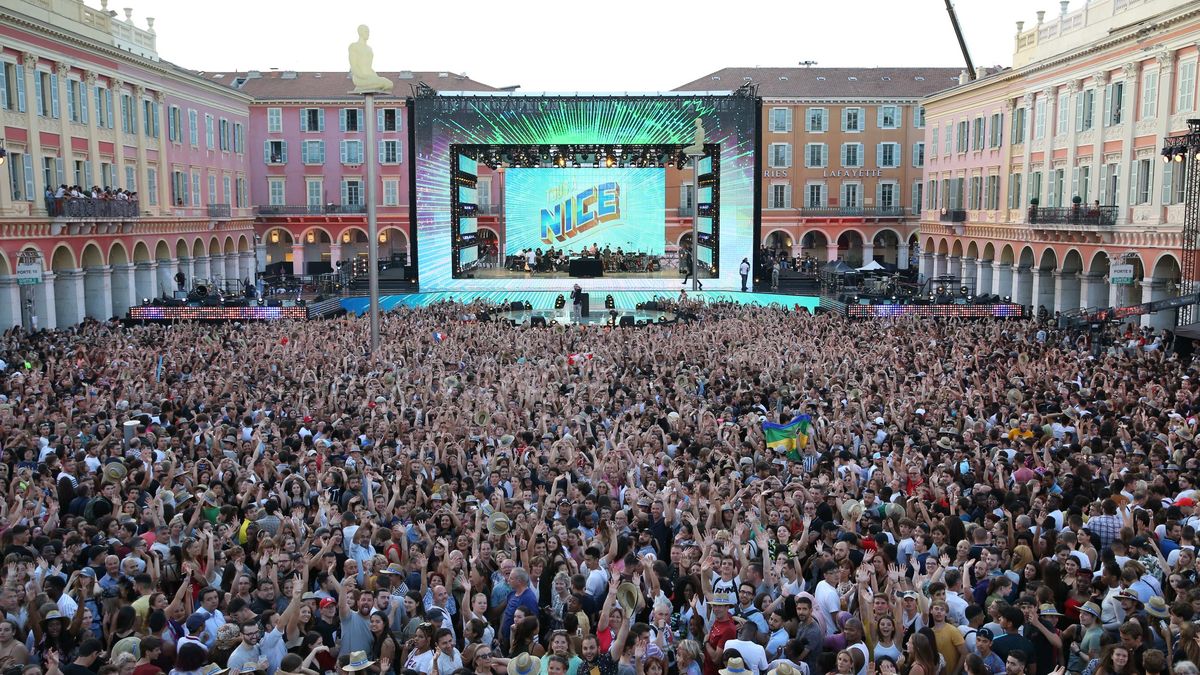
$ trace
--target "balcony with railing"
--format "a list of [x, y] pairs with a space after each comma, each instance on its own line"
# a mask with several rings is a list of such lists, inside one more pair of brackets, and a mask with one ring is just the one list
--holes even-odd
[[940, 214], [939, 219], [941, 222], [962, 223], [967, 221], [968, 213], [966, 210], [960, 209], [943, 209]]
[[211, 218], [231, 218], [231, 204], [209, 204], [207, 207], [208, 216]]
[[1101, 227], [1110, 227], [1116, 224], [1118, 216], [1118, 206], [1086, 207], [1079, 205], [1068, 207], [1030, 207], [1027, 212], [1027, 223], [1031, 225], [1055, 225]]
[[135, 218], [139, 216], [139, 202], [135, 201], [82, 197], [80, 198], [65, 198], [52, 200], [48, 205], [49, 209], [49, 215], [53, 218], [88, 219], [120, 219]]
[[260, 205], [256, 207], [258, 216], [311, 215], [366, 214], [366, 205], [348, 205], [326, 204], [324, 205]]
[[801, 217], [848, 217], [881, 218], [893, 219], [908, 216], [910, 211], [899, 205], [892, 206], [873, 206], [869, 207], [861, 206], [809, 207], [799, 209]]

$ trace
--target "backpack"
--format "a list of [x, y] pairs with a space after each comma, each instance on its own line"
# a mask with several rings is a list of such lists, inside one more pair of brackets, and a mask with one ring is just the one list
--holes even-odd
[[98, 497], [92, 497], [85, 504], [82, 515], [85, 520], [89, 523], [94, 523], [96, 518], [95, 513], [95, 508], [100, 498]]

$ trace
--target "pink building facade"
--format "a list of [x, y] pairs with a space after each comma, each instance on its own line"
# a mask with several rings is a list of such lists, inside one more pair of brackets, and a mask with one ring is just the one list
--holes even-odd
[[[214, 282], [252, 277], [255, 267], [253, 216], [245, 158], [248, 138], [250, 96], [215, 85], [158, 58], [151, 18], [147, 30], [135, 26], [127, 13], [125, 22], [73, 0], [59, 0], [50, 6], [16, 0], [0, 8], [0, 124], [7, 156], [0, 185], [0, 326], [11, 326], [36, 316], [38, 327], [70, 326], [87, 318], [108, 319], [143, 299], [173, 292], [177, 273]], [[63, 184], [135, 191], [136, 203], [86, 199], [64, 202], [46, 197]], [[23, 251], [38, 251], [44, 271], [41, 280], [23, 295], [13, 274]]]
[[[1183, 5], [1165, 0], [1093, 0], [1027, 29], [1018, 22], [1014, 66], [926, 98], [926, 159], [924, 199], [919, 238], [921, 272], [927, 277], [954, 277], [977, 293], [992, 293], [1050, 312], [1072, 312], [1087, 308], [1131, 305], [1175, 295], [1179, 284], [1185, 170], [1175, 162], [1162, 163], [1160, 155], [1164, 136], [1186, 130], [1186, 119], [1197, 116], [1197, 71], [1200, 12], [1194, 2]], [[1144, 325], [1173, 326], [1175, 315], [1162, 312], [1142, 318]], [[1110, 273], [1116, 265], [1133, 265], [1133, 275]]]

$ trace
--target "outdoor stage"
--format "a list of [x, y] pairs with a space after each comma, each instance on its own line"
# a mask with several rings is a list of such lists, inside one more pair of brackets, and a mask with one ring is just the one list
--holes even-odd
[[[559, 294], [569, 299], [570, 286], [565, 285], [561, 292], [539, 291], [456, 291], [387, 295], [380, 298], [380, 311], [388, 311], [403, 307], [422, 307], [447, 301], [467, 304], [476, 301], [497, 305], [515, 302], [528, 303], [535, 310], [553, 310]], [[745, 305], [776, 306], [794, 309], [798, 306], [814, 313], [819, 304], [819, 298], [812, 296], [760, 293], [748, 293], [721, 291], [688, 292], [688, 298], [705, 302], [734, 302]], [[609, 311], [603, 308], [606, 295], [612, 295], [616, 308], [634, 308], [641, 304], [658, 300], [675, 300], [680, 296], [677, 289], [675, 293], [648, 291], [613, 291], [591, 290], [591, 315], [607, 318]], [[369, 309], [369, 297], [351, 297], [342, 299], [341, 305], [347, 312], [362, 315]]]

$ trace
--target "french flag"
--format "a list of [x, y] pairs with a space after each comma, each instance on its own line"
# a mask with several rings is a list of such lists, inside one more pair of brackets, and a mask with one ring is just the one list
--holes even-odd
[[434, 340], [439, 343], [445, 339], [446, 335], [439, 331], [437, 331], [432, 334]]

